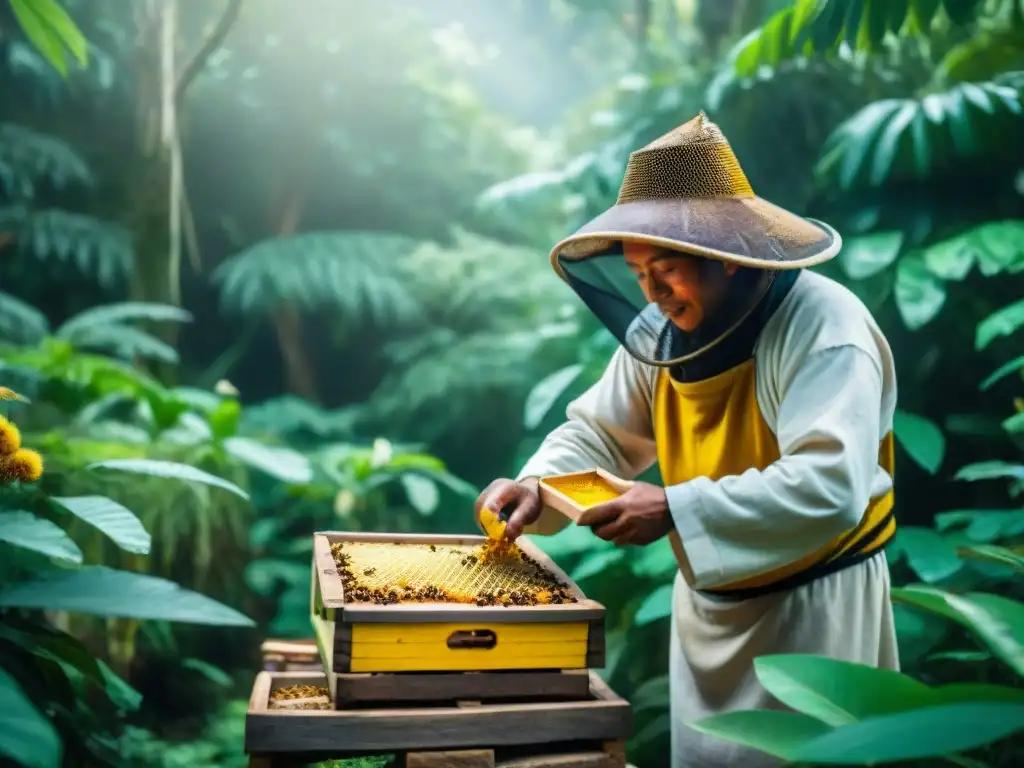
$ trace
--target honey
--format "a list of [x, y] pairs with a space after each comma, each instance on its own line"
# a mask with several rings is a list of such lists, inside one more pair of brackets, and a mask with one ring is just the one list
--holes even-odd
[[603, 478], [595, 473], [590, 474], [551, 478], [543, 481], [549, 486], [571, 499], [582, 508], [588, 508], [617, 498], [622, 494]]
[[512, 542], [503, 540], [488, 540], [481, 545], [433, 545], [402, 543], [334, 542], [331, 546], [331, 552], [343, 584], [346, 602], [391, 605], [401, 603], [457, 603], [484, 606], [526, 606], [577, 602], [569, 588]]

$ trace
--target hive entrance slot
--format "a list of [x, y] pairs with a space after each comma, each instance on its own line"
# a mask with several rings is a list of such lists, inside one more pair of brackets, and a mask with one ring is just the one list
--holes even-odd
[[479, 630], [458, 630], [451, 633], [447, 640], [447, 646], [452, 649], [491, 649], [495, 647], [497, 642], [496, 634], [490, 630], [481, 629]]

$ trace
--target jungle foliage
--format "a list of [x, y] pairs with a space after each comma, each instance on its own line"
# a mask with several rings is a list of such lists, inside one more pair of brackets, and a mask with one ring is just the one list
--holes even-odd
[[[1024, 532], [1024, 357], [1020, 345], [1024, 308], [1024, 4], [1017, 0], [697, 0], [509, 3], [487, 13], [459, 0], [349, 4], [304, 0], [286, 15], [273, 0], [197, 4], [11, 0], [0, 16], [0, 356], [0, 411], [45, 464], [36, 482], [11, 475], [1, 490], [0, 754], [22, 765], [241, 766], [241, 722], [262, 636], [307, 637], [311, 531], [329, 529], [468, 533], [477, 488], [516, 469], [606, 364], [615, 344], [547, 268], [547, 247], [613, 202], [629, 152], [703, 110], [724, 129], [759, 195], [837, 226], [846, 241], [840, 258], [820, 269], [855, 290], [880, 321], [899, 364], [897, 511], [902, 526], [890, 550], [903, 673], [800, 657], [762, 657], [757, 677], [791, 712], [732, 713], [702, 722], [699, 728], [799, 763], [1013, 766], [1021, 762]], [[667, 544], [619, 550], [573, 527], [540, 543], [608, 613], [608, 682], [633, 703], [637, 724], [628, 759], [642, 768], [664, 765], [668, 744], [667, 622], [675, 563]]]

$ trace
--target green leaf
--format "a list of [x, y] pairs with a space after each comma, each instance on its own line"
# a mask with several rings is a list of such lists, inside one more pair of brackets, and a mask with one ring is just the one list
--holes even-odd
[[915, 462], [933, 476], [941, 466], [945, 451], [945, 438], [938, 426], [926, 418], [901, 410], [896, 410], [894, 414], [894, 430], [897, 440]]
[[226, 490], [246, 500], [250, 499], [248, 494], [236, 485], [228, 481], [193, 467], [174, 462], [146, 459], [113, 459], [87, 465], [86, 470], [106, 469], [206, 484]]
[[828, 725], [811, 717], [795, 712], [768, 710], [753, 711], [735, 711], [709, 717], [690, 724], [691, 728], [705, 734], [737, 744], [756, 749], [779, 758], [786, 759], [805, 743], [832, 730]]
[[243, 437], [230, 437], [224, 440], [224, 447], [234, 458], [268, 475], [284, 482], [297, 485], [308, 484], [313, 480], [313, 469], [307, 457], [290, 448], [264, 445], [252, 439]]
[[874, 764], [949, 755], [983, 746], [1013, 734], [1024, 727], [1024, 704], [1005, 702], [969, 702], [931, 707], [886, 715], [843, 726], [795, 747], [787, 756], [791, 761], [812, 764], [855, 765]]
[[889, 266], [896, 260], [903, 243], [903, 233], [896, 231], [886, 231], [855, 237], [845, 241], [839, 256], [840, 265], [851, 279], [860, 280], [870, 277]]
[[582, 560], [570, 574], [570, 578], [575, 582], [579, 582], [602, 573], [608, 568], [612, 567], [622, 561], [625, 554], [624, 550], [618, 548], [610, 550], [591, 553], [585, 556]]
[[59, 526], [48, 520], [40, 518], [26, 511], [0, 511], [0, 540], [10, 545], [35, 552], [48, 557], [79, 565], [83, 560], [82, 553], [76, 544]]
[[922, 252], [922, 257], [926, 266], [931, 273], [944, 280], [959, 281], [966, 277], [974, 263], [975, 257], [975, 251], [969, 244], [965, 236], [949, 238], [926, 247]]
[[430, 478], [414, 473], [404, 473], [400, 478], [410, 504], [422, 515], [432, 515], [436, 510], [439, 503], [439, 492], [437, 486]]
[[142, 695], [115, 673], [104, 663], [104, 662], [97, 660], [102, 675], [107, 695], [122, 712], [134, 712], [140, 707], [142, 700]]
[[669, 675], [660, 675], [660, 676], [648, 679], [635, 690], [629, 698], [630, 702], [635, 713], [649, 709], [669, 709], [671, 698], [671, 681]]
[[632, 559], [631, 568], [634, 574], [642, 578], [662, 579], [666, 577], [674, 577], [679, 567], [673, 551], [667, 540], [663, 539], [641, 548], [638, 555]]
[[1012, 510], [952, 510], [938, 514], [934, 520], [938, 531], [947, 531], [962, 526], [966, 526], [965, 536], [972, 541], [987, 543], [1024, 534], [1024, 510], [1016, 509]]
[[1024, 367], [1024, 354], [1010, 361], [999, 368], [985, 379], [979, 386], [980, 391], [986, 391], [991, 388], [994, 384], [1005, 377], [1021, 371]]
[[62, 76], [66, 76], [68, 71], [60, 38], [47, 26], [37, 13], [32, 0], [9, 0], [11, 8], [18, 22], [29, 41]]
[[931, 321], [938, 314], [945, 302], [946, 290], [941, 281], [929, 271], [920, 255], [911, 254], [899, 260], [897, 267], [895, 290], [895, 297], [897, 308], [908, 330], [918, 330]]
[[923, 586], [911, 586], [892, 589], [892, 596], [895, 601], [937, 614], [957, 623], [973, 632], [993, 653], [1016, 671], [1018, 675], [1024, 675], [1024, 605], [1011, 599], [985, 593], [974, 593], [958, 595]]
[[0, 333], [5, 340], [10, 342], [36, 345], [49, 333], [49, 324], [44, 314], [31, 305], [7, 293], [0, 291]]
[[532, 430], [538, 427], [556, 402], [578, 377], [583, 370], [583, 366], [578, 364], [569, 366], [553, 373], [543, 379], [535, 385], [528, 395], [524, 408], [524, 425], [527, 430]]
[[62, 746], [58, 735], [48, 719], [35, 708], [16, 681], [0, 666], [0, 753], [27, 768], [57, 768], [61, 763]]
[[909, 565], [921, 580], [930, 583], [938, 582], [958, 572], [963, 566], [955, 547], [952, 543], [935, 531], [929, 528], [910, 526], [900, 526], [891, 545], [892, 556], [894, 561], [902, 554], [906, 557]]
[[980, 351], [987, 347], [992, 341], [999, 337], [1011, 335], [1024, 325], [1024, 298], [991, 314], [978, 325], [976, 330], [975, 349]]
[[845, 725], [870, 717], [929, 705], [937, 701], [934, 690], [899, 672], [812, 655], [790, 654], [763, 656], [754, 660], [756, 677], [770, 694], [793, 710], [812, 717], [831, 726]]
[[1013, 464], [1001, 461], [986, 461], [967, 465], [961, 468], [954, 477], [955, 480], [974, 481], [1005, 478], [1019, 480], [1024, 479], [1024, 464]]
[[88, 62], [88, 45], [80, 30], [62, 6], [55, 0], [32, 0], [33, 10], [54, 35], [73, 55], [81, 67], [86, 67]]
[[969, 234], [970, 239], [978, 253], [978, 266], [983, 276], [989, 277], [1005, 272], [1013, 274], [1024, 270], [1024, 221], [1016, 220], [1002, 220], [985, 223], [973, 229]]
[[31, 581], [5, 584], [0, 589], [0, 606], [80, 613], [112, 617], [159, 620], [220, 626], [254, 626], [252, 620], [235, 610], [200, 594], [184, 589], [170, 581], [148, 575], [111, 569], [101, 566], [89, 566], [76, 570], [49, 573]]
[[666, 584], [659, 587], [649, 594], [640, 605], [633, 618], [633, 624], [639, 626], [646, 625], [670, 616], [672, 611], [673, 589], [673, 584]]
[[133, 512], [117, 502], [103, 496], [83, 496], [81, 497], [51, 497], [50, 501], [97, 529], [108, 537], [123, 550], [136, 554], [150, 554], [151, 538], [140, 520]]
[[131, 321], [168, 322], [186, 323], [193, 319], [191, 313], [177, 306], [145, 302], [121, 302], [112, 304], [107, 304], [88, 309], [75, 315], [58, 328], [55, 335], [74, 344], [83, 335], [92, 329], [124, 324]]
[[241, 404], [235, 399], [231, 398], [222, 400], [213, 408], [208, 417], [211, 431], [216, 439], [225, 440], [237, 434], [242, 411]]
[[1024, 554], [1018, 551], [1004, 547], [988, 545], [976, 545], [957, 549], [962, 557], [979, 560], [1008, 567], [1018, 571], [1024, 572]]
[[196, 658], [188, 658], [182, 661], [182, 667], [187, 670], [195, 672], [211, 682], [221, 687], [228, 688], [233, 685], [233, 679], [226, 672], [212, 664]]

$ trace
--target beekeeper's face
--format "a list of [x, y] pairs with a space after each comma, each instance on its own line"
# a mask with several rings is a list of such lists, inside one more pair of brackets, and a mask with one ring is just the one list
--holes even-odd
[[699, 327], [713, 307], [720, 303], [727, 289], [729, 280], [738, 268], [735, 264], [720, 262], [646, 244], [626, 242], [624, 246], [624, 255], [627, 264], [636, 276], [648, 301], [657, 304], [665, 315], [683, 332], [692, 332]]

